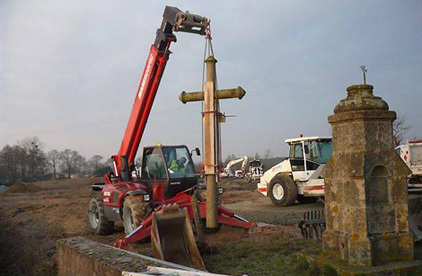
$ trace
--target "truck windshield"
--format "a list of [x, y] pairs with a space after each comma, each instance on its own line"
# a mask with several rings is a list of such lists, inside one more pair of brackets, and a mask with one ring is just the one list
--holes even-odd
[[303, 153], [302, 144], [300, 143], [298, 144], [290, 144], [290, 150], [289, 157], [292, 158], [303, 159]]
[[320, 140], [316, 141], [311, 141], [307, 142], [308, 150], [306, 157], [307, 159], [320, 164], [325, 164], [331, 156], [332, 152], [332, 141], [330, 140]]
[[249, 164], [250, 167], [260, 167], [262, 165], [260, 161], [258, 160], [252, 160]]
[[170, 178], [172, 179], [176, 178], [191, 177], [196, 177], [195, 172], [193, 164], [191, 160], [190, 154], [186, 147], [163, 147], [163, 152]]

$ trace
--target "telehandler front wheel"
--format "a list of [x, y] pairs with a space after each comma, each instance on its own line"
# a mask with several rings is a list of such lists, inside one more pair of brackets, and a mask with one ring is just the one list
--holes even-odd
[[268, 194], [273, 203], [279, 206], [289, 206], [294, 204], [297, 198], [298, 192], [297, 185], [289, 175], [277, 175], [271, 180], [268, 191]]
[[123, 223], [126, 235], [130, 233], [137, 228], [146, 217], [151, 214], [152, 210], [148, 202], [144, 201], [144, 197], [141, 195], [130, 195], [125, 198], [123, 206]]
[[89, 209], [88, 216], [91, 228], [94, 232], [95, 234], [104, 235], [110, 234], [113, 232], [114, 228], [114, 222], [108, 220], [105, 214], [103, 203], [101, 198], [97, 196], [93, 196], [90, 201], [89, 205]]

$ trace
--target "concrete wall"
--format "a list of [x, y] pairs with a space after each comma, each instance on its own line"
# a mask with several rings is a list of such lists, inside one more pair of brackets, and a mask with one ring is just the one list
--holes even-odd
[[121, 276], [123, 271], [136, 272], [146, 271], [148, 266], [156, 266], [186, 270], [193, 270], [190, 268], [154, 259], [150, 257], [125, 251], [87, 239], [83, 237], [74, 237], [57, 241], [58, 255], [58, 276], [97, 276]]

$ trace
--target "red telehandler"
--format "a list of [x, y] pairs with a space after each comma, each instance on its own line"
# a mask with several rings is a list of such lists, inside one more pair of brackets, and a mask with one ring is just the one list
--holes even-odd
[[[123, 221], [126, 237], [116, 242], [116, 246], [127, 250], [130, 243], [136, 242], [150, 236], [153, 214], [168, 205], [177, 206], [182, 209], [186, 209], [191, 221], [193, 221], [195, 210], [199, 210], [200, 217], [205, 220], [206, 214], [206, 201], [201, 199], [192, 202], [192, 194], [198, 186], [198, 181], [191, 156], [194, 151], [199, 155], [199, 149], [190, 152], [185, 145], [167, 146], [160, 145], [145, 147], [143, 151], [142, 166], [140, 170], [135, 170], [135, 158], [158, 88], [167, 61], [171, 53], [169, 49], [171, 42], [176, 42], [176, 38], [172, 31], [179, 31], [205, 35], [208, 28], [208, 19], [194, 14], [182, 12], [178, 8], [166, 6], [163, 16], [161, 28], [157, 30], [155, 42], [151, 47], [140, 84], [138, 89], [122, 143], [118, 154], [113, 156], [113, 171], [105, 175], [105, 183], [98, 183], [91, 186], [95, 192], [89, 204], [89, 218], [90, 224], [95, 233], [103, 235], [111, 233], [114, 228], [114, 222]], [[240, 227], [251, 228], [254, 224], [238, 216], [219, 205], [218, 210], [218, 223]], [[169, 228], [165, 231], [174, 231]]]

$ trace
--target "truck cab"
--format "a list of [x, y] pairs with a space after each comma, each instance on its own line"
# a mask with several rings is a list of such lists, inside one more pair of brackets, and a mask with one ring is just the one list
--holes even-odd
[[411, 175], [409, 177], [408, 188], [413, 191], [416, 189], [422, 189], [422, 140], [416, 140], [414, 141], [408, 141], [404, 144], [399, 146], [395, 149], [397, 153], [406, 164], [411, 171]]
[[332, 137], [298, 137], [300, 138], [286, 139], [285, 141], [289, 146], [289, 157], [268, 170], [262, 175], [258, 184], [258, 191], [264, 195], [270, 197], [274, 204], [281, 206], [288, 206], [293, 204], [297, 200], [302, 203], [315, 202], [319, 197], [324, 196], [324, 181], [320, 175], [326, 163], [331, 156], [332, 152]]
[[331, 138], [327, 137], [322, 138], [314, 137], [310, 137], [306, 138], [300, 137], [302, 138], [288, 139], [284, 141], [290, 146], [289, 152], [289, 156], [288, 160], [292, 171], [293, 179], [296, 181], [307, 181], [310, 177], [317, 169], [321, 164], [325, 164], [331, 156], [332, 152], [332, 143]]

